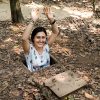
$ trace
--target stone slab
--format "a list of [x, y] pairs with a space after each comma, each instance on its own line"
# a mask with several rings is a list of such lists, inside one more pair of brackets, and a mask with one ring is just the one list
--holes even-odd
[[52, 77], [48, 79], [44, 82], [45, 84], [45, 86], [49, 87], [58, 97], [62, 97], [78, 89], [87, 84], [87, 82], [81, 77], [77, 74], [71, 71], [68, 71], [58, 74], [57, 75]]

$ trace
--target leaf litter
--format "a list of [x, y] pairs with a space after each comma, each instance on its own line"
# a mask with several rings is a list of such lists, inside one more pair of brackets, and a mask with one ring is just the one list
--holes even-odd
[[[74, 72], [79, 73], [81, 77], [85, 76], [88, 76], [89, 80], [88, 85], [70, 94], [63, 99], [66, 100], [89, 100], [87, 99], [94, 100], [99, 100], [100, 94], [100, 28], [96, 27], [93, 22], [94, 18], [84, 19], [79, 19], [71, 17], [67, 17], [67, 18], [57, 21], [58, 25], [62, 25], [67, 27], [65, 28], [60, 28], [62, 35], [60, 35], [50, 49], [50, 53], [60, 62], [57, 64], [52, 65], [49, 67], [36, 72], [31, 73], [33, 72], [28, 71], [24, 64], [23, 65], [22, 59], [24, 59], [23, 52], [21, 45], [21, 37], [24, 30], [27, 22], [23, 24], [19, 24], [15, 26], [9, 21], [0, 22], [0, 81], [0, 99], [3, 100], [61, 100], [54, 93], [44, 86], [43, 82], [50, 77], [65, 71], [70, 70]], [[48, 21], [40, 20], [38, 24], [35, 26], [41, 25], [45, 25], [43, 26], [49, 29], [50, 29]], [[87, 77], [85, 77], [86, 79], [88, 81]]]

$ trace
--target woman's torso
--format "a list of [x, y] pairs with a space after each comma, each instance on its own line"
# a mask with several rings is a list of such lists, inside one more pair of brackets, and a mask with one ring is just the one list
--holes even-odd
[[39, 54], [35, 48], [31, 43], [30, 46], [29, 54], [25, 54], [26, 61], [28, 69], [31, 71], [35, 71], [41, 68], [42, 68], [46, 67], [50, 65], [50, 61], [49, 48], [48, 44], [47, 44], [44, 46], [42, 54]]

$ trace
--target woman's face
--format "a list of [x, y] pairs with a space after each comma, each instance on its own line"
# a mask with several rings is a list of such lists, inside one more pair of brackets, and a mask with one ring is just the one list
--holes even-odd
[[45, 46], [46, 40], [46, 34], [43, 32], [39, 32], [35, 35], [34, 40], [34, 46], [38, 48], [43, 48], [44, 44]]

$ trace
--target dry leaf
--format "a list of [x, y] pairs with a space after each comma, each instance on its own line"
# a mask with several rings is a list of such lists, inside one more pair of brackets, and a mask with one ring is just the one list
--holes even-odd
[[90, 79], [86, 76], [83, 76], [83, 79], [88, 82], [89, 82]]
[[96, 98], [92, 95], [91, 95], [86, 92], [84, 94], [86, 98], [90, 99], [91, 100], [96, 100]]
[[80, 75], [84, 75], [84, 72], [77, 71], [78, 74]]

